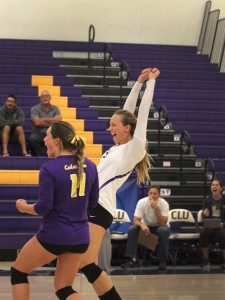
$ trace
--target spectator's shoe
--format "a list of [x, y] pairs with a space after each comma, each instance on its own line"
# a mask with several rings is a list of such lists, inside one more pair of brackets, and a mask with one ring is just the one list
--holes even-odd
[[134, 261], [133, 259], [121, 265], [121, 268], [138, 268], [139, 266], [139, 265], [138, 261]]
[[26, 152], [27, 153], [23, 153], [23, 156], [27, 157], [31, 157], [31, 154], [30, 154]]
[[8, 157], [9, 155], [9, 153], [3, 153], [2, 157], [3, 156], [4, 157]]
[[225, 261], [224, 259], [221, 265], [221, 269], [224, 270], [225, 270]]
[[168, 268], [167, 267], [166, 261], [160, 261], [159, 264], [158, 268], [160, 268], [158, 269], [164, 271]]
[[210, 264], [208, 259], [204, 259], [206, 260], [203, 260], [200, 266], [201, 267], [204, 269], [210, 269]]

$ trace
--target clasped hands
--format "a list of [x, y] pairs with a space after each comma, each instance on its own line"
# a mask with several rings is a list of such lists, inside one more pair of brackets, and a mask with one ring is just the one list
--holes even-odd
[[145, 80], [150, 79], [155, 79], [160, 75], [160, 71], [156, 68], [145, 68], [147, 69], [143, 69], [137, 81], [140, 83], [143, 83]]

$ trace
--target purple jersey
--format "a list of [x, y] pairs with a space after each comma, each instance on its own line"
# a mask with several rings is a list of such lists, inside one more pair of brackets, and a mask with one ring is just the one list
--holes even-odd
[[77, 186], [77, 166], [73, 155], [63, 155], [51, 160], [42, 166], [40, 170], [39, 181], [39, 202], [34, 206], [36, 213], [43, 216], [43, 221], [36, 236], [42, 241], [50, 244], [67, 245], [73, 245], [85, 243], [89, 243], [90, 241], [87, 212], [87, 207], [94, 207], [98, 204], [99, 188], [97, 170], [95, 164], [88, 159], [84, 159], [84, 166], [82, 179], [79, 186]]

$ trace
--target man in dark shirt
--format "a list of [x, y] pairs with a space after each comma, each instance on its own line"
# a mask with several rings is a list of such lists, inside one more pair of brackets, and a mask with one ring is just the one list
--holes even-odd
[[17, 107], [16, 98], [14, 95], [9, 95], [6, 101], [4, 106], [0, 108], [0, 133], [2, 141], [2, 148], [3, 156], [9, 156], [8, 149], [8, 144], [9, 140], [13, 142], [19, 142], [21, 146], [23, 155], [26, 156], [30, 156], [27, 152], [26, 148], [26, 144], [24, 131], [23, 128], [25, 120], [24, 112], [21, 108]]
[[32, 132], [31, 136], [29, 138], [29, 142], [32, 156], [41, 156], [45, 155], [45, 154], [42, 149], [44, 145], [44, 137], [45, 139], [47, 129], [51, 126], [51, 124], [62, 119], [60, 111], [58, 107], [53, 105], [51, 105], [50, 100], [51, 100], [51, 96], [48, 90], [43, 90], [40, 97], [40, 103], [32, 107], [31, 108], [31, 120], [33, 125]]

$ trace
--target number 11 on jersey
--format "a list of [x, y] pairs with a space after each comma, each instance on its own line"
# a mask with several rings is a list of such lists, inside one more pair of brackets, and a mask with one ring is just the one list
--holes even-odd
[[77, 174], [71, 174], [70, 176], [71, 182], [72, 180], [71, 193], [71, 198], [73, 198], [77, 197], [77, 189], [79, 189], [79, 196], [84, 196], [85, 192], [86, 175], [87, 174], [83, 173], [82, 174], [79, 186], [78, 187], [77, 178]]

